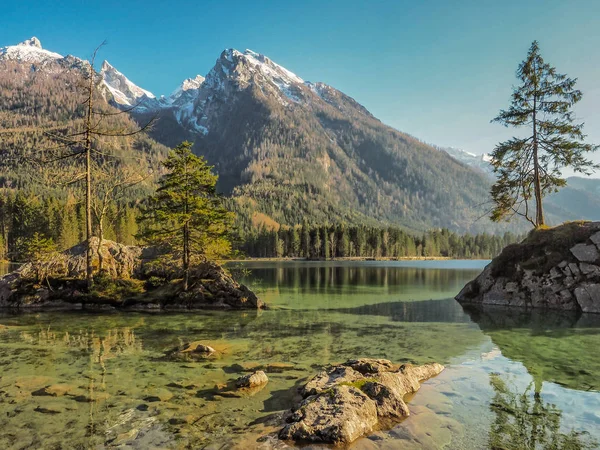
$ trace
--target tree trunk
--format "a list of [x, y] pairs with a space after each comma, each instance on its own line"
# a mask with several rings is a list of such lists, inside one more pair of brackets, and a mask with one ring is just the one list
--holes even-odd
[[87, 103], [87, 114], [85, 128], [85, 142], [86, 164], [86, 239], [87, 243], [86, 262], [86, 279], [88, 290], [93, 286], [93, 267], [91, 243], [92, 231], [91, 182], [91, 141], [92, 123], [93, 101], [94, 77], [94, 69], [90, 66], [90, 78]]
[[103, 256], [101, 251], [102, 247], [103, 239], [103, 222], [102, 218], [99, 219], [98, 230], [98, 244], [97, 248], [98, 260], [98, 272], [101, 273], [103, 269]]
[[183, 265], [184, 277], [184, 291], [187, 292], [189, 285], [189, 277], [190, 253], [190, 248], [189, 223], [187, 215], [189, 211], [188, 184], [187, 184], [189, 180], [187, 176], [188, 172], [187, 161], [187, 157], [184, 161], [185, 184], [185, 195], [184, 210], [186, 217], [184, 227]]
[[544, 217], [543, 213], [542, 196], [540, 178], [539, 170], [538, 153], [537, 142], [534, 142], [534, 166], [535, 188], [536, 214], [536, 218], [535, 223], [537, 228], [538, 227], [545, 225]]
[[186, 222], [183, 232], [184, 234], [183, 257], [184, 284], [183, 290], [187, 292], [189, 285], [189, 264], [190, 260], [189, 239], [189, 226]]
[[534, 171], [534, 191], [536, 207], [536, 213], [535, 226], [538, 227], [545, 225], [544, 219], [542, 201], [542, 197], [540, 177], [538, 153], [538, 143], [537, 130], [536, 113], [537, 103], [536, 98], [534, 98], [533, 119], [533, 149]]

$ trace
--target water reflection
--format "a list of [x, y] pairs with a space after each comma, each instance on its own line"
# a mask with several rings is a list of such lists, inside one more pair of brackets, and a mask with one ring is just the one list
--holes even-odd
[[575, 313], [539, 310], [513, 309], [498, 307], [470, 307], [464, 308], [473, 320], [492, 340], [499, 348], [504, 356], [513, 360], [522, 362], [535, 381], [535, 392], [541, 391], [543, 381], [552, 382], [568, 388], [586, 391], [600, 391], [600, 358], [597, 352], [600, 347], [600, 316], [595, 314], [581, 315]]
[[[263, 263], [244, 263], [243, 266], [251, 270], [251, 275], [242, 280], [260, 291], [267, 302], [277, 305], [295, 308], [328, 308], [342, 306], [371, 304], [382, 300], [387, 301], [422, 300], [452, 298], [465, 284], [479, 273], [481, 262], [476, 262], [470, 267], [450, 260], [446, 269], [440, 268], [439, 263], [433, 262], [429, 265], [419, 262], [418, 267], [398, 263], [332, 262], [328, 263], [288, 262], [272, 263], [276, 267], [268, 267]], [[453, 263], [457, 263], [459, 268], [451, 268]]]
[[565, 431], [561, 425], [563, 412], [553, 404], [545, 401], [540, 393], [535, 391], [531, 383], [523, 392], [519, 390], [517, 386], [506, 381], [504, 377], [499, 374], [490, 374], [490, 384], [494, 391], [494, 396], [490, 404], [490, 408], [495, 417], [490, 429], [489, 444], [489, 449], [524, 450], [547, 449], [564, 450], [580, 450], [597, 448], [598, 442], [591, 438], [588, 432], [575, 430]]
[[289, 288], [301, 292], [321, 293], [343, 289], [349, 292], [355, 292], [362, 287], [371, 287], [375, 286], [384, 288], [391, 292], [403, 292], [407, 286], [416, 287], [424, 287], [428, 290], [446, 291], [449, 286], [455, 285], [457, 281], [461, 282], [467, 277], [473, 274], [474, 270], [452, 270], [406, 267], [346, 266], [320, 266], [296, 264], [280, 266], [276, 270], [256, 268], [251, 270], [253, 277], [260, 279], [267, 285], [274, 288]]
[[369, 305], [365, 305], [352, 308], [342, 308], [335, 310], [343, 313], [352, 314], [389, 317], [392, 321], [399, 322], [420, 322], [425, 323], [430, 322], [453, 323], [470, 323], [471, 321], [468, 315], [464, 313], [462, 307], [452, 298], [448, 299], [436, 300], [425, 300], [413, 302], [408, 301], [398, 302], [386, 302]]

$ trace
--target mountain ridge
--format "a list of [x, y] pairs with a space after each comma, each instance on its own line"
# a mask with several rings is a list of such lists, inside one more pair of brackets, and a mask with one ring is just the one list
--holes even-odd
[[[167, 97], [159, 97], [138, 86], [105, 60], [99, 72], [102, 93], [110, 104], [128, 112], [141, 123], [154, 116], [159, 120], [149, 133], [152, 138], [170, 148], [184, 140], [193, 141], [195, 153], [205, 157], [220, 175], [219, 190], [230, 197], [230, 205], [242, 216], [246, 226], [255, 225], [257, 216], [279, 224], [294, 225], [306, 220], [321, 223], [347, 221], [389, 223], [416, 230], [446, 227], [458, 231], [470, 231], [518, 229], [520, 225], [495, 225], [484, 219], [490, 181], [484, 172], [440, 150], [383, 123], [353, 98], [324, 83], [307, 81], [265, 56], [250, 50], [225, 49], [207, 75], [186, 79]], [[43, 49], [38, 39], [33, 38], [19, 45], [0, 48], [0, 58], [31, 65], [32, 70], [67, 71], [90, 63], [72, 56], [63, 57]]]

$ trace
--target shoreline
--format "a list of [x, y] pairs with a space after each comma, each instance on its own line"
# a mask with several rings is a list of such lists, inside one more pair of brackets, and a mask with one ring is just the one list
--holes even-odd
[[[492, 258], [458, 258], [437, 256], [425, 257], [420, 257], [414, 256], [412, 257], [341, 257], [325, 259], [324, 258], [314, 259], [298, 257], [254, 257], [217, 260], [217, 264], [222, 264], [244, 262], [328, 262], [343, 261], [370, 262], [384, 262], [389, 261], [393, 262], [404, 261], [486, 261]], [[19, 266], [25, 264], [21, 262], [15, 262], [4, 260], [0, 260], [0, 264], [4, 265]]]
[[435, 256], [431, 257], [379, 257], [375, 258], [371, 257], [341, 257], [326, 259], [321, 258], [317, 259], [313, 259], [297, 257], [283, 257], [279, 258], [273, 257], [251, 257], [243, 259], [238, 258], [236, 259], [220, 260], [219, 263], [224, 264], [234, 262], [318, 262], [341, 261], [373, 262], [374, 261], [390, 261], [394, 262], [399, 261], [486, 261], [491, 258], [458, 258]]

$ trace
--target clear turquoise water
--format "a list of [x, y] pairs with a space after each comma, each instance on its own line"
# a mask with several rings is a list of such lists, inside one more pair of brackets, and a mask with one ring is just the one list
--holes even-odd
[[[273, 309], [260, 312], [209, 312], [189, 314], [93, 313], [50, 312], [0, 315], [0, 448], [210, 448], [286, 448], [274, 438], [282, 411], [289, 408], [297, 385], [325, 365], [357, 357], [373, 357], [420, 363], [435, 360], [446, 365], [446, 371], [425, 384], [410, 401], [411, 416], [390, 430], [382, 430], [356, 442], [352, 449], [420, 449], [551, 448], [560, 449], [597, 448], [594, 439], [600, 442], [600, 317], [575, 317], [555, 314], [492, 310], [465, 312], [452, 298], [462, 286], [479, 272], [486, 262], [468, 261], [418, 262], [327, 262], [245, 263], [252, 273], [245, 279]], [[241, 376], [242, 365], [285, 363], [287, 370], [269, 374], [268, 386], [253, 395], [240, 397], [215, 389]], [[200, 361], [169, 358], [168, 350], [188, 341], [201, 341], [219, 350], [216, 358]], [[37, 395], [47, 387], [58, 396]]]

